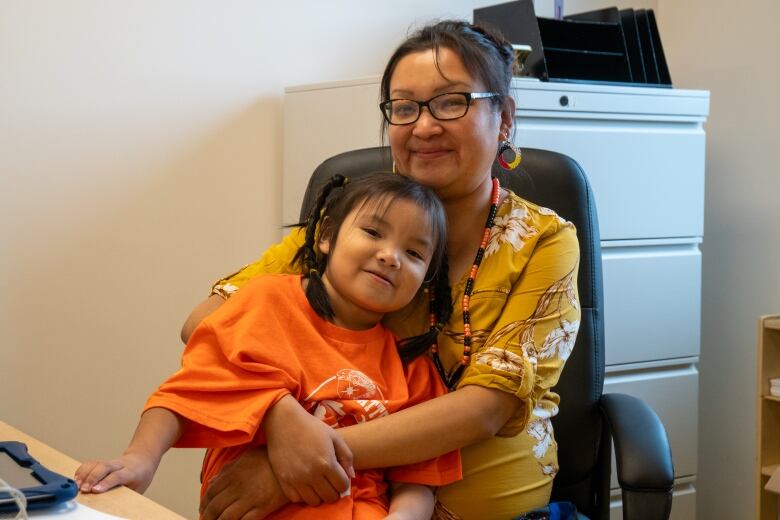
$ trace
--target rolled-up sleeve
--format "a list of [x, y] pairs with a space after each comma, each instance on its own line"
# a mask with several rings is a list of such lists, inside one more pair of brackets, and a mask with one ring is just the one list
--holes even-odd
[[557, 382], [574, 345], [579, 324], [580, 314], [577, 291], [577, 271], [579, 259], [579, 249], [575, 230], [572, 224], [558, 221], [555, 230], [538, 240], [520, 275], [509, 289], [499, 317], [483, 342], [476, 349], [457, 387], [476, 385], [514, 394], [522, 404], [497, 435], [512, 436], [520, 432], [527, 424], [538, 403]]

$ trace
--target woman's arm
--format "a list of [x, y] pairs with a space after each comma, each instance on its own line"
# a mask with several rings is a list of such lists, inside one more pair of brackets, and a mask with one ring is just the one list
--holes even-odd
[[142, 494], [150, 484], [163, 455], [178, 440], [183, 430], [184, 419], [165, 408], [151, 408], [144, 413], [129, 445], [121, 457], [117, 459], [101, 461], [89, 461], [81, 465], [75, 473], [75, 479], [81, 492], [91, 492], [100, 493], [121, 485], [125, 485]]
[[340, 433], [352, 451], [354, 467], [360, 469], [388, 467], [415, 463], [430, 459], [494, 436], [513, 415], [521, 404], [513, 395], [497, 390], [475, 386], [467, 386], [458, 390], [379, 419], [340, 429]]
[[[494, 436], [515, 412], [520, 403], [513, 395], [497, 390], [474, 386], [466, 386], [456, 391], [421, 403], [393, 414], [370, 421], [336, 430], [351, 450], [353, 466], [357, 469], [382, 468], [417, 463], [430, 459]], [[264, 424], [268, 435], [272, 462], [280, 461], [274, 467], [276, 475], [287, 485], [297, 489], [306, 487], [313, 475], [342, 469], [334, 459], [325, 459], [317, 443], [311, 442], [317, 420], [303, 410], [296, 401], [292, 407], [277, 407], [275, 415]], [[341, 463], [348, 468], [348, 459]], [[314, 469], [311, 461], [318, 461]], [[329, 438], [325, 443], [333, 444]], [[296, 467], [295, 461], [301, 461]]]

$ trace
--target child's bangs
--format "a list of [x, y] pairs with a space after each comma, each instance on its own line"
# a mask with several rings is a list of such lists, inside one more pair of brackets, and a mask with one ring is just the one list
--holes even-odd
[[434, 243], [438, 242], [441, 235], [440, 230], [435, 229], [434, 220], [433, 205], [428, 201], [422, 198], [410, 196], [412, 194], [392, 193], [382, 193], [367, 196], [356, 205], [356, 216], [367, 214], [375, 215], [384, 219], [385, 215], [393, 203], [398, 200], [403, 200], [411, 202], [421, 208], [425, 216], [425, 225], [428, 233], [430, 233], [434, 239]]

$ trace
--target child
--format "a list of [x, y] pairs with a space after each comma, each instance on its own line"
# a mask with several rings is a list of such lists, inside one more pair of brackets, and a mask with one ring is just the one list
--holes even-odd
[[[279, 400], [295, 398], [307, 411], [334, 428], [374, 419], [446, 392], [428, 356], [421, 356], [434, 341], [437, 330], [396, 343], [391, 333], [379, 322], [385, 314], [407, 306], [427, 278], [434, 293], [432, 315], [434, 323], [446, 322], [452, 309], [445, 267], [446, 217], [441, 203], [430, 189], [396, 174], [373, 174], [346, 184], [344, 177], [334, 177], [321, 193], [307, 223], [306, 242], [295, 257], [309, 275], [265, 275], [253, 280], [199, 326], [185, 348], [181, 368], [150, 397], [131, 443], [120, 459], [84, 463], [75, 474], [82, 491], [102, 492], [121, 483], [142, 492], [148, 486], [164, 452], [171, 447], [208, 447], [201, 477], [203, 494], [210, 479], [248, 448], [267, 442], [262, 421]], [[388, 514], [387, 479], [394, 485], [388, 513], [394, 518], [431, 518], [434, 501], [430, 487], [449, 483], [461, 478], [459, 454], [455, 451], [429, 462], [384, 470], [347, 471], [352, 475], [350, 495], [317, 508], [293, 502], [266, 518], [383, 518]], [[344, 186], [341, 196], [327, 200], [331, 189]]]

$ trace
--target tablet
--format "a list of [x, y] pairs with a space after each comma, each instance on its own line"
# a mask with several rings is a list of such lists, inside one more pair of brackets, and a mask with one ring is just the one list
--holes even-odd
[[[71, 479], [49, 470], [29, 455], [26, 445], [20, 442], [12, 441], [0, 442], [0, 476], [8, 485], [21, 491], [27, 499], [27, 510], [43, 509], [74, 498], [79, 493], [75, 482]], [[0, 512], [14, 512], [18, 509], [15, 502], [8, 492], [0, 492]]]

